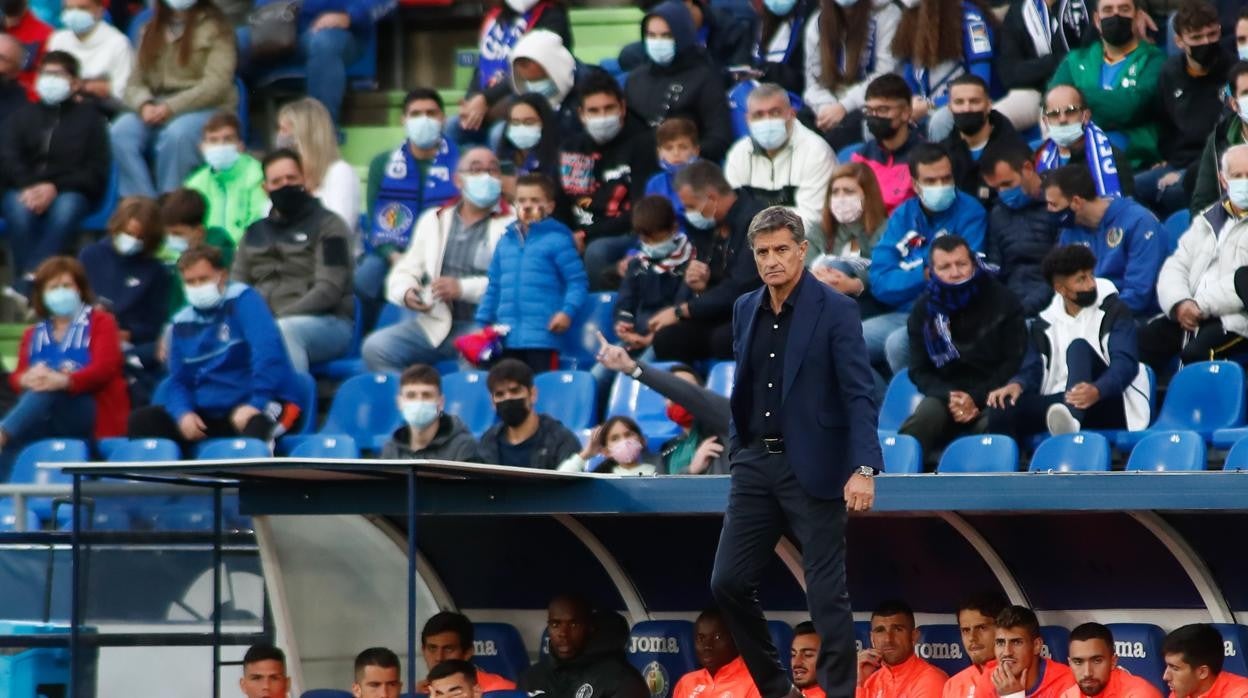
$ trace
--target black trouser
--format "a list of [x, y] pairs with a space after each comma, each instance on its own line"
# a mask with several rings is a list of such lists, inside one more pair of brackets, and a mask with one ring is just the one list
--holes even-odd
[[536, 374], [559, 369], [558, 351], [546, 349], [504, 349], [498, 360], [507, 359], [514, 359], [526, 364]]
[[[132, 411], [128, 421], [128, 437], [133, 438], [161, 438], [176, 441], [185, 454], [189, 454], [193, 443], [185, 439], [177, 422], [162, 406], [154, 405]], [[266, 442], [273, 438], [276, 421], [266, 413], [262, 412], [250, 418], [241, 432], [235, 429], [229, 415], [214, 417], [198, 413], [205, 426], [205, 438], [249, 437], [258, 439]], [[301, 414], [300, 419], [307, 417]]]
[[899, 433], [914, 437], [920, 444], [925, 461], [929, 469], [935, 464], [937, 451], [958, 437], [985, 432], [987, 422], [982, 417], [970, 423], [964, 424], [955, 421], [949, 411], [947, 398], [939, 398], [927, 396], [922, 399], [912, 414], [901, 425]]
[[1184, 339], [1187, 333], [1178, 322], [1166, 317], [1160, 317], [1153, 320], [1138, 331], [1138, 343], [1141, 360], [1152, 367], [1160, 384], [1168, 383], [1172, 360], [1177, 355], [1184, 364], [1235, 357], [1248, 353], [1248, 339], [1238, 334], [1225, 332], [1219, 318], [1212, 318], [1202, 322], [1195, 334], [1184, 345]]
[[654, 335], [653, 346], [656, 359], [660, 361], [676, 361], [688, 364], [708, 359], [732, 359], [732, 321], [723, 322], [689, 319], [663, 329]]
[[[988, 409], [988, 431], [1010, 435], [1022, 447], [1028, 438], [1047, 429], [1046, 417], [1049, 407], [1054, 404], [1064, 403], [1065, 391], [1046, 395], [1031, 393], [1021, 394], [1014, 405], [1001, 409]], [[1123, 394], [1111, 395], [1102, 395], [1096, 403], [1086, 410], [1068, 406], [1071, 413], [1080, 423], [1082, 429], [1126, 429], [1126, 420]], [[1101, 376], [1108, 367], [1086, 340], [1078, 339], [1070, 343], [1066, 351], [1067, 377], [1066, 391], [1081, 383], [1092, 383]]]
[[711, 577], [711, 590], [762, 698], [782, 698], [791, 690], [792, 680], [780, 663], [757, 594], [763, 572], [773, 558], [775, 546], [788, 526], [801, 546], [809, 611], [821, 639], [818, 680], [829, 698], [849, 698], [855, 694], [856, 658], [853, 621], [845, 570], [847, 514], [844, 501], [814, 498], [801, 487], [784, 455], [753, 448], [740, 450], [732, 457], [731, 490]]

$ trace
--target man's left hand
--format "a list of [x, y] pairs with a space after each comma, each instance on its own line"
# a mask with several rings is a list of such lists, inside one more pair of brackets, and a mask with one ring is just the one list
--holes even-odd
[[1079, 409], [1087, 409], [1091, 407], [1099, 401], [1100, 397], [1099, 389], [1093, 384], [1085, 382], [1078, 384], [1066, 392], [1065, 398], [1065, 402], [1072, 407]]
[[431, 287], [434, 298], [440, 301], [453, 301], [462, 298], [462, 288], [459, 280], [455, 278], [442, 276], [435, 279], [432, 284]]
[[855, 472], [848, 480], [844, 489], [844, 500], [849, 511], [864, 512], [868, 511], [872, 508], [874, 501], [874, 479]]
[[339, 12], [327, 12], [320, 15], [314, 22], [310, 28], [313, 32], [325, 29], [350, 29], [350, 17], [347, 13]]
[[669, 326], [676, 325], [679, 321], [676, 315], [674, 307], [669, 307], [661, 310], [651, 316], [648, 325], [649, 332], [653, 334]]
[[561, 334], [569, 329], [572, 323], [572, 320], [567, 313], [560, 311], [553, 315], [548, 324], [548, 331], [557, 334]]

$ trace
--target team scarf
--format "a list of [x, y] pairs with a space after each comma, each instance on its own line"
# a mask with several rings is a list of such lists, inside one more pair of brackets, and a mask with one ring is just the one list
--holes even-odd
[[[1114, 157], [1112, 143], [1103, 131], [1090, 120], [1084, 127], [1084, 150], [1088, 168], [1095, 180], [1098, 195], [1117, 198], [1123, 195], [1118, 175], [1118, 168]], [[1052, 139], [1048, 139], [1041, 148], [1037, 157], [1037, 171], [1042, 172], [1057, 168], [1061, 165], [1059, 147]]]
[[667, 256], [661, 259], [652, 259], [643, 253], [638, 255], [639, 264], [644, 271], [656, 273], [673, 273], [684, 265], [688, 263], [693, 256], [694, 249], [687, 236], [679, 233], [676, 237], [678, 244]]
[[936, 366], [940, 368], [961, 357], [951, 335], [950, 316], [965, 309], [978, 295], [994, 270], [977, 255], [972, 255], [976, 267], [972, 277], [960, 283], [954, 284], [944, 283], [932, 272], [927, 282], [928, 297], [927, 302], [928, 319], [924, 327], [924, 339], [926, 352]]
[[386, 164], [377, 194], [368, 240], [369, 246], [374, 249], [386, 245], [393, 245], [402, 250], [408, 247], [415, 224], [425, 210], [439, 207], [458, 197], [459, 192], [454, 183], [453, 175], [457, 168], [459, 154], [457, 146], [448, 139], [442, 138], [435, 159], [426, 165], [423, 178], [421, 174], [421, 163], [415, 159], [406, 141], [392, 152]]
[[1060, 42], [1063, 53], [1069, 52], [1070, 48], [1065, 31], [1067, 27], [1078, 32], [1089, 23], [1087, 8], [1081, 0], [1059, 0], [1056, 16], [1056, 27], [1046, 0], [1026, 0], [1022, 7], [1023, 22], [1039, 58], [1053, 54], [1053, 44], [1054, 36]]
[[28, 362], [30, 367], [40, 363], [46, 364], [52, 371], [71, 373], [82, 369], [90, 363], [90, 357], [92, 306], [84, 304], [71, 322], [63, 338], [58, 341], [54, 335], [53, 319], [49, 318], [36, 325], [30, 342]]

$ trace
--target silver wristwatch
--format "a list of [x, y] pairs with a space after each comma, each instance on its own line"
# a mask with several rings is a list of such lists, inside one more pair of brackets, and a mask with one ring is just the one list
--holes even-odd
[[870, 466], [860, 466], [854, 473], [868, 478], [873, 478], [877, 473], [876, 469]]

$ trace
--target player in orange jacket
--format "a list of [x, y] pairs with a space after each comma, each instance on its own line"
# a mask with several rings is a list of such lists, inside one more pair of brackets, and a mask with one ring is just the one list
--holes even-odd
[[697, 618], [694, 629], [695, 650], [702, 668], [688, 673], [679, 679], [673, 692], [673, 698], [760, 698], [760, 694], [739, 652], [719, 610], [713, 608], [703, 611]]
[[1059, 698], [1068, 689], [1077, 684], [1069, 667], [1041, 656], [1043, 641], [1039, 632], [1039, 622], [1034, 612], [1026, 607], [1014, 605], [1006, 608], [997, 616], [994, 651], [996, 659], [988, 663], [975, 686], [975, 698]]
[[884, 602], [873, 611], [871, 618], [871, 648], [858, 653], [858, 685], [855, 698], [940, 698], [947, 676], [944, 672], [918, 657], [915, 652], [918, 635], [913, 612], [908, 605], [900, 601]]
[[[462, 614], [448, 611], [444, 611], [431, 616], [422, 629], [421, 638], [421, 651], [427, 667], [431, 669], [444, 661], [453, 660], [471, 661], [474, 654], [474, 641], [473, 626], [470, 620]], [[515, 690], [515, 683], [507, 678], [476, 668], [476, 683], [483, 692], [498, 690]], [[429, 693], [428, 681], [422, 681], [417, 684], [418, 692]]]
[[1222, 671], [1224, 658], [1224, 647], [1221, 634], [1209, 624], [1191, 624], [1178, 628], [1167, 635], [1163, 644], [1163, 651], [1166, 667], [1163, 677], [1171, 689], [1170, 698], [1248, 698], [1248, 678]]
[[1088, 622], [1073, 629], [1070, 636], [1068, 663], [1077, 682], [1077, 686], [1067, 689], [1060, 698], [1161, 698], [1159, 691], [1150, 682], [1119, 667], [1112, 632], [1103, 624]]
[[820, 638], [812, 622], [807, 620], [795, 626], [795, 633], [791, 648], [791, 668], [793, 684], [798, 688], [804, 698], [826, 698], [826, 693], [817, 683], [816, 665], [821, 644]]
[[994, 649], [995, 643], [996, 617], [1009, 603], [1001, 592], [983, 592], [969, 597], [959, 605], [956, 616], [964, 647], [972, 665], [949, 678], [943, 689], [943, 698], [973, 698], [976, 683], [984, 672], [986, 665], [995, 658]]

